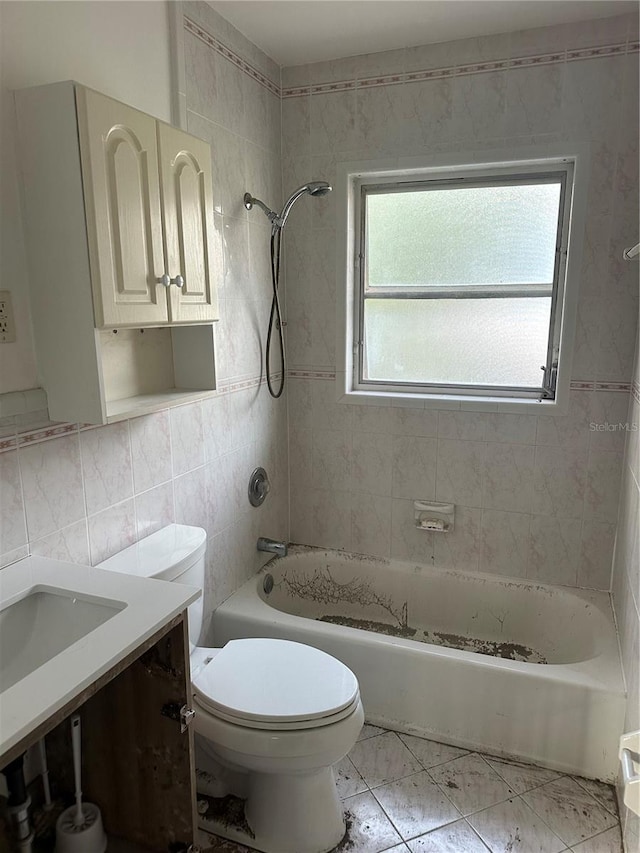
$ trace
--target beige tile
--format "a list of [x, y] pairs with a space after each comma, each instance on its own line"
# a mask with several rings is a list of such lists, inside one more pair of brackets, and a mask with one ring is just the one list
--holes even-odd
[[400, 738], [403, 742], [426, 769], [445, 763], [468, 753], [468, 750], [457, 747], [444, 744], [431, 740], [411, 735], [399, 734]]
[[565, 845], [526, 804], [518, 797], [477, 813], [469, 818], [469, 822], [488, 846], [493, 853], [558, 853], [565, 849]]
[[430, 774], [459, 810], [465, 815], [470, 814], [505, 800], [512, 796], [513, 792], [494, 770], [477, 754], [470, 754], [431, 769]]
[[385, 784], [415, 773], [423, 769], [418, 761], [401, 741], [394, 732], [386, 733], [357, 743], [348, 755], [358, 771], [368, 785], [373, 787]]
[[80, 442], [87, 513], [91, 515], [132, 496], [133, 492], [132, 466], [129, 433], [129, 426], [125, 421], [81, 432]]
[[614, 786], [582, 777], [572, 777], [577, 783], [589, 793], [599, 804], [616, 817], [618, 816], [618, 809], [616, 795]]
[[463, 853], [487, 853], [487, 848], [474, 831], [465, 820], [460, 820], [441, 828], [433, 831], [419, 838], [414, 839], [408, 842], [409, 853]]
[[367, 791], [367, 786], [348, 756], [346, 756], [333, 767], [338, 795], [342, 799], [344, 799]]
[[563, 777], [523, 795], [523, 799], [539, 816], [567, 845], [572, 846], [616, 825], [616, 818], [603, 808], [576, 782], [568, 777]]
[[335, 849], [335, 853], [380, 853], [402, 842], [401, 838], [370, 791], [350, 798], [344, 801], [347, 831], [343, 840]]
[[500, 758], [486, 757], [487, 763], [500, 775], [516, 794], [520, 794], [559, 778], [560, 774], [555, 771], [542, 768], [523, 762], [505, 760]]
[[456, 820], [459, 816], [459, 812], [444, 795], [425, 770], [375, 789], [374, 795], [404, 839], [409, 839]]
[[382, 728], [366, 723], [365, 723], [358, 737], [358, 742], [384, 733], [387, 731]]
[[[616, 826], [602, 833], [576, 845], [572, 849], [573, 853], [623, 853], [622, 839], [619, 826]], [[629, 848], [629, 853], [633, 853], [633, 849]]]

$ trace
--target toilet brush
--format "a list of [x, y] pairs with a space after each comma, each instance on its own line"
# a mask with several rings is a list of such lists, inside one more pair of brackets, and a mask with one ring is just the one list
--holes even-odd
[[63, 811], [56, 824], [56, 853], [104, 853], [107, 846], [107, 838], [103, 827], [101, 814], [99, 808], [94, 804], [82, 802], [81, 777], [81, 733], [80, 716], [76, 714], [71, 717], [72, 744], [74, 768], [75, 804]]

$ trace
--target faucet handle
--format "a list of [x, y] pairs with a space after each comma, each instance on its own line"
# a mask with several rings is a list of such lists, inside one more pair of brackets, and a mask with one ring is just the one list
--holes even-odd
[[251, 473], [248, 489], [248, 493], [249, 501], [253, 507], [259, 507], [265, 500], [270, 490], [270, 482], [267, 474], [264, 468], [258, 467]]

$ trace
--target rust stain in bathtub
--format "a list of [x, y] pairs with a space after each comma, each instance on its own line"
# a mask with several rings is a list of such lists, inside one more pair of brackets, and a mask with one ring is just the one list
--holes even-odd
[[[331, 605], [343, 604], [365, 608], [373, 606], [381, 609], [394, 619], [396, 624], [374, 619], [362, 619], [340, 614], [326, 614], [315, 618], [319, 621], [416, 641], [515, 661], [539, 664], [546, 664], [547, 660], [537, 651], [523, 644], [501, 640], [485, 640], [458, 634], [426, 630], [421, 632], [409, 625], [407, 601], [397, 607], [392, 597], [377, 592], [372, 584], [358, 576], [341, 583], [333, 577], [330, 564], [326, 563], [320, 568], [316, 568], [312, 574], [303, 572], [285, 572], [277, 586], [283, 586], [289, 596]], [[342, 558], [354, 562], [374, 562], [366, 556], [339, 552]], [[496, 614], [489, 611], [503, 632], [507, 614]], [[294, 546], [301, 551], [319, 551], [311, 546]], [[472, 618], [477, 619], [477, 610]]]
[[399, 608], [394, 606], [393, 598], [378, 593], [371, 584], [357, 577], [340, 584], [332, 575], [328, 565], [321, 569], [316, 569], [311, 576], [303, 573], [290, 575], [285, 573], [282, 579], [290, 596], [312, 600], [324, 604], [348, 604], [363, 607], [376, 606], [384, 610], [395, 619], [400, 629], [406, 629], [408, 625], [408, 608], [406, 600]]
[[357, 619], [343, 616], [325, 615], [316, 619], [319, 621], [369, 631], [386, 635], [407, 638], [413, 638], [417, 632], [417, 629], [409, 627], [398, 627], [384, 623], [371, 620]]
[[467, 636], [440, 632], [431, 632], [425, 631], [426, 642], [472, 652], [523, 662], [546, 664], [546, 659], [536, 651], [522, 644], [501, 641], [482, 640]]
[[478, 639], [462, 635], [440, 632], [423, 631], [422, 636], [418, 635], [418, 630], [409, 626], [402, 628], [385, 623], [369, 620], [358, 619], [337, 615], [324, 615], [315, 619], [317, 621], [370, 631], [388, 636], [393, 636], [417, 641], [422, 643], [442, 646], [516, 661], [540, 664], [547, 664], [546, 659], [540, 654], [522, 644]]

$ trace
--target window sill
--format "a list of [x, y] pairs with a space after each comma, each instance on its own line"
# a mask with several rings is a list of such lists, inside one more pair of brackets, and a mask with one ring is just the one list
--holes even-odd
[[337, 398], [339, 402], [355, 405], [362, 405], [384, 407], [405, 407], [431, 409], [530, 414], [560, 415], [566, 413], [567, 405], [561, 400], [542, 400], [531, 398], [481, 397], [454, 395], [417, 394], [393, 392], [374, 392], [354, 390], [345, 390], [338, 377], [337, 382]]

